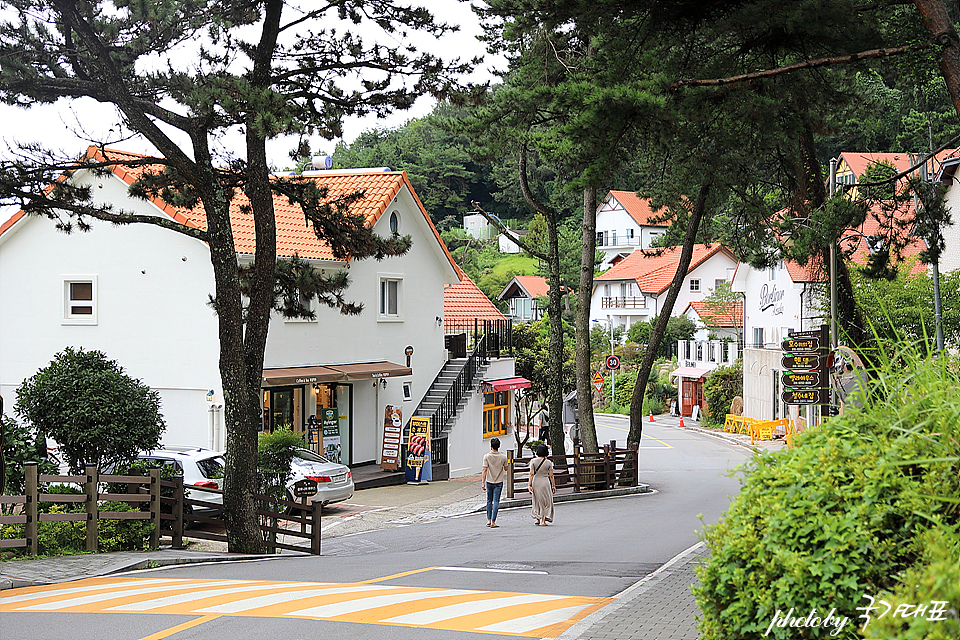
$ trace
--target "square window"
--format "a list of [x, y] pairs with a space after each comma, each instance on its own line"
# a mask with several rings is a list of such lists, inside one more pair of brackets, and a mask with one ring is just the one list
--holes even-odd
[[63, 294], [64, 298], [63, 317], [64, 324], [83, 324], [90, 325], [97, 324], [97, 281], [95, 276], [78, 276], [65, 278], [63, 282]]
[[691, 279], [690, 282], [690, 291], [693, 292], [699, 292], [700, 290], [700, 280], [698, 279]]

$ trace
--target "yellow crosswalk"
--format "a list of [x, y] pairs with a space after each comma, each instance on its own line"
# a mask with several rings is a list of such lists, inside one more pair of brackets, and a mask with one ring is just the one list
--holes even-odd
[[221, 616], [280, 617], [429, 628], [447, 630], [549, 638], [557, 636], [581, 619], [610, 602], [611, 598], [504, 592], [496, 591], [410, 587], [365, 583], [332, 583], [228, 580], [114, 578], [92, 578], [68, 584], [10, 590], [0, 600], [0, 613], [50, 612], [175, 614], [204, 616], [210, 619]]

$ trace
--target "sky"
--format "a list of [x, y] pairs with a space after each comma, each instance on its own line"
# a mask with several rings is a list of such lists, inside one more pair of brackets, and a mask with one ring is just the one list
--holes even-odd
[[[0, 137], [5, 148], [14, 143], [38, 142], [47, 147], [79, 156], [93, 140], [111, 139], [110, 131], [116, 120], [116, 112], [112, 107], [101, 105], [90, 99], [69, 101], [62, 100], [52, 105], [37, 106], [25, 109], [0, 104]], [[439, 39], [424, 37], [413, 41], [423, 50], [439, 55], [447, 60], [459, 57], [464, 61], [479, 55], [485, 59], [467, 79], [481, 81], [492, 78], [491, 68], [502, 65], [502, 60], [491, 59], [477, 39], [481, 29], [469, 3], [456, 0], [419, 0], [416, 4], [427, 6], [441, 22], [460, 25], [460, 32]], [[417, 101], [413, 108], [382, 120], [373, 117], [353, 118], [345, 121], [342, 141], [350, 143], [366, 129], [399, 127], [410, 119], [421, 117], [429, 113], [436, 103], [430, 96], [424, 96]], [[268, 144], [269, 159], [278, 169], [290, 165], [288, 153], [297, 141], [291, 138], [279, 138]], [[110, 146], [128, 151], [150, 153], [152, 147], [144, 140], [130, 139]], [[331, 154], [340, 139], [327, 140], [317, 137], [311, 139], [311, 149]], [[222, 140], [223, 147], [239, 154], [242, 150], [242, 137], [236, 136]], [[15, 213], [17, 209], [0, 209], [0, 224]]]

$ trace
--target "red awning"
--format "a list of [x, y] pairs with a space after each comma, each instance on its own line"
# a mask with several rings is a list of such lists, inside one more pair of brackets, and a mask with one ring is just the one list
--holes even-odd
[[484, 381], [484, 384], [492, 387], [494, 391], [501, 391], [512, 390], [530, 387], [532, 383], [527, 379], [520, 377], [513, 377], [504, 379]]

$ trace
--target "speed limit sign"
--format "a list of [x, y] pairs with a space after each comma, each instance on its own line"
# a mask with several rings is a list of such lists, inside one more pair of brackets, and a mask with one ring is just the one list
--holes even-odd
[[614, 355], [611, 355], [606, 357], [606, 367], [610, 370], [615, 370], [619, 369], [620, 365], [620, 360], [618, 356]]

